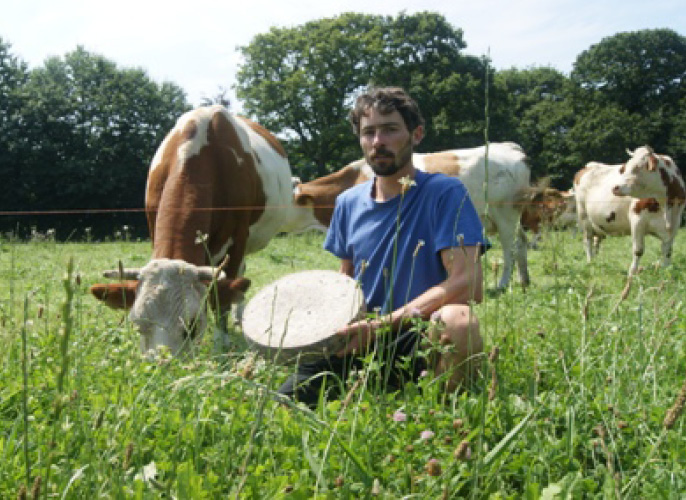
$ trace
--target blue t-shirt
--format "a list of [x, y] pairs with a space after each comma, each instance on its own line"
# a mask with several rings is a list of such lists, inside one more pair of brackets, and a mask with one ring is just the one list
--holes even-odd
[[374, 179], [349, 189], [337, 197], [332, 221], [323, 247], [341, 259], [353, 260], [354, 276], [360, 283], [370, 313], [377, 309], [383, 314], [399, 308], [448, 277], [440, 257], [440, 251], [450, 247], [486, 245], [481, 222], [465, 187], [458, 179], [439, 174], [433, 174], [417, 171], [413, 186], [404, 194], [382, 203], [376, 201], [371, 197]]

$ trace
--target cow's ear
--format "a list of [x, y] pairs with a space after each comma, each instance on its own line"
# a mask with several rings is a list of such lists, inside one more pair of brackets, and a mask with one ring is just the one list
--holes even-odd
[[103, 302], [109, 307], [115, 309], [130, 309], [135, 301], [138, 281], [124, 281], [118, 283], [96, 284], [90, 287], [91, 294], [97, 299]]
[[[242, 302], [244, 299], [244, 295], [247, 291], [250, 285], [250, 279], [242, 278], [231, 279], [216, 281], [216, 292], [220, 305], [223, 310], [230, 308], [231, 304]], [[210, 291], [210, 295], [214, 293], [214, 291]], [[210, 300], [214, 300], [213, 296]]]
[[250, 288], [251, 282], [249, 279], [240, 277], [232, 280], [230, 285], [231, 289], [245, 293]]
[[312, 196], [308, 194], [302, 193], [297, 193], [294, 197], [295, 204], [302, 207], [314, 207], [314, 200]]

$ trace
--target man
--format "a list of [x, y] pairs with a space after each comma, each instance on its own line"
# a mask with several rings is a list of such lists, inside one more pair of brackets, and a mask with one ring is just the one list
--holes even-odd
[[[337, 389], [331, 373], [344, 379], [352, 369], [362, 365], [360, 356], [373, 350], [385, 372], [384, 383], [399, 387], [407, 377], [417, 377], [427, 366], [426, 360], [416, 356], [423, 335], [442, 346], [432, 367], [438, 375], [445, 374], [449, 391], [458, 388], [472, 372], [483, 349], [478, 322], [468, 304], [482, 301], [482, 274], [480, 256], [485, 244], [481, 222], [465, 188], [459, 180], [439, 174], [430, 174], [417, 170], [412, 163], [413, 148], [424, 138], [424, 121], [415, 101], [400, 88], [377, 88], [359, 97], [349, 116], [367, 162], [376, 174], [374, 178], [339, 195], [324, 247], [342, 260], [340, 271], [359, 280], [369, 312], [377, 312], [371, 318], [352, 323], [336, 333], [346, 338], [346, 346], [334, 358], [301, 365], [278, 391], [315, 407], [322, 388]], [[425, 332], [417, 332], [413, 318], [430, 319], [436, 323]], [[411, 369], [401, 367], [403, 358], [412, 359]]]

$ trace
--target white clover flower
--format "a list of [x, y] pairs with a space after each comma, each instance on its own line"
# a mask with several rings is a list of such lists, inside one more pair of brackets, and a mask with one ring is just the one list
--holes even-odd
[[416, 182], [408, 176], [399, 179], [399, 183], [401, 184], [401, 191], [404, 195], [412, 186], [416, 186]]
[[204, 234], [200, 231], [197, 231], [196, 235], [195, 244], [202, 245], [200, 244], [205, 244], [208, 240], [209, 236], [208, 234]]

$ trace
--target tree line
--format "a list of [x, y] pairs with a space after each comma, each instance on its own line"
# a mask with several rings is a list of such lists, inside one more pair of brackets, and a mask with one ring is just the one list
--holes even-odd
[[[529, 156], [534, 178], [549, 177], [557, 188], [568, 189], [574, 173], [590, 160], [621, 164], [627, 157], [626, 150], [648, 144], [686, 166], [686, 38], [667, 28], [618, 33], [600, 41], [578, 55], [569, 76], [549, 66], [495, 70], [488, 59], [467, 54], [463, 32], [436, 12], [386, 16], [350, 13], [259, 34], [240, 50], [243, 57], [235, 89], [244, 112], [283, 139], [295, 174], [306, 180], [333, 172], [361, 155], [346, 118], [355, 96], [370, 85], [396, 85], [404, 87], [418, 100], [427, 120], [427, 135], [418, 150], [426, 152], [482, 145], [486, 140], [520, 143]], [[105, 232], [128, 221], [141, 236], [147, 234], [142, 212], [147, 167], [156, 149], [179, 115], [191, 108], [183, 90], [173, 82], [154, 83], [143, 69], [120, 68], [101, 55], [93, 54], [80, 47], [62, 57], [47, 58], [43, 66], [32, 70], [11, 52], [11, 45], [0, 37], [0, 182], [5, 188], [0, 198], [0, 231], [25, 230], [33, 225], [58, 228], [62, 235], [89, 227]], [[205, 103], [225, 102], [223, 93]]]

